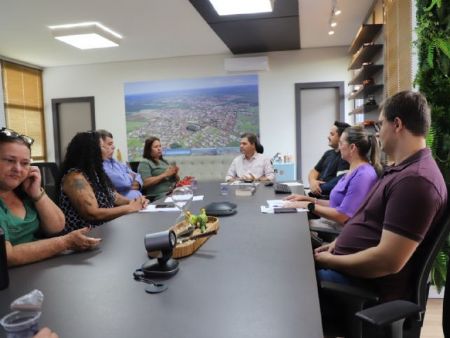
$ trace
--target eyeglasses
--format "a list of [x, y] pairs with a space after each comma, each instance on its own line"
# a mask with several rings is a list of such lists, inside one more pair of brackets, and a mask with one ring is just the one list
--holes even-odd
[[34, 143], [34, 139], [26, 135], [20, 134], [18, 133], [13, 130], [3, 127], [0, 131], [0, 134], [4, 135], [9, 138], [14, 139], [19, 139], [23, 141], [26, 145], [30, 146]]

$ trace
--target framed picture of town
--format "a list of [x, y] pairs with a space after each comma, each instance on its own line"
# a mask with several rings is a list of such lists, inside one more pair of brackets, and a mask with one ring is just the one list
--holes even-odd
[[258, 75], [238, 75], [232, 76], [213, 77], [190, 79], [136, 82], [124, 84], [127, 132], [128, 152], [129, 161], [139, 160], [142, 156], [142, 150], [145, 139], [151, 136], [159, 137], [164, 148], [164, 155], [218, 155], [239, 152], [240, 135], [245, 132], [252, 132], [259, 135]]

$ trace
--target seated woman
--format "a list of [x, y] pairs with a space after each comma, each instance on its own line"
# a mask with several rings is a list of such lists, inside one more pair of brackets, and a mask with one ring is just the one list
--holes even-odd
[[109, 178], [104, 171], [103, 166], [101, 147], [103, 141], [98, 132], [83, 132], [75, 135], [68, 145], [64, 161], [61, 170], [62, 174], [59, 204], [66, 217], [65, 232], [69, 232], [83, 227], [100, 225], [107, 221], [111, 220], [123, 215], [139, 211], [147, 206], [148, 200], [143, 197], [139, 197], [132, 200], [129, 200], [115, 191]]
[[145, 142], [143, 153], [144, 160], [139, 163], [138, 172], [141, 176], [143, 181], [143, 186], [142, 190], [144, 195], [152, 201], [163, 197], [172, 191], [179, 179], [178, 175], [179, 168], [174, 164], [169, 164], [163, 157], [161, 144], [159, 138], [155, 137], [149, 137]]
[[362, 126], [353, 126], [345, 129], [340, 138], [339, 147], [342, 159], [346, 160], [350, 165], [349, 171], [341, 178], [335, 187], [331, 191], [329, 200], [318, 200], [312, 197], [300, 195], [292, 195], [285, 198], [289, 201], [285, 206], [300, 208], [306, 208], [323, 219], [318, 222], [312, 220], [309, 225], [318, 226], [325, 223], [330, 227], [339, 229], [353, 215], [378, 179], [377, 173], [381, 172], [378, 143], [375, 136], [367, 134]]
[[10, 129], [2, 128], [0, 132], [0, 227], [5, 235], [8, 266], [15, 266], [39, 261], [56, 255], [66, 250], [84, 250], [92, 248], [98, 245], [100, 240], [85, 236], [90, 229], [84, 228], [65, 236], [41, 239], [42, 235], [50, 236], [61, 232], [64, 227], [64, 214], [46, 194], [41, 185], [41, 175], [38, 167], [31, 166], [31, 146], [34, 140], [27, 136], [19, 134]]

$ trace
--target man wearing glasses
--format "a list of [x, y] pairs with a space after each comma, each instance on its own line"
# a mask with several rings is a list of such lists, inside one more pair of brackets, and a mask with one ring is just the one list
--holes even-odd
[[4, 233], [8, 266], [15, 266], [34, 262], [48, 258], [67, 250], [86, 250], [99, 245], [100, 239], [91, 238], [86, 236], [90, 229], [84, 228], [64, 236], [39, 239], [41, 234], [47, 237], [60, 233], [64, 229], [65, 219], [63, 213], [46, 194], [41, 185], [41, 177], [39, 168], [31, 165], [31, 146], [35, 140], [25, 135], [21, 135], [10, 129], [2, 128], [0, 132], [0, 227]]
[[[410, 300], [413, 292], [410, 280], [414, 278], [413, 256], [424, 254], [423, 240], [429, 231], [439, 220], [445, 208], [447, 199], [447, 189], [441, 173], [432, 156], [430, 149], [426, 148], [425, 138], [430, 126], [430, 111], [425, 97], [420, 93], [409, 91], [403, 91], [387, 99], [382, 108], [379, 118], [379, 137], [383, 151], [394, 164], [386, 168], [381, 178], [371, 191], [354, 216], [350, 218], [336, 240], [315, 250], [315, 260], [320, 269], [318, 273], [318, 279], [347, 284], [364, 284], [370, 286], [380, 294], [382, 301], [397, 299]], [[321, 297], [322, 312], [328, 314], [333, 306], [326, 297]]]

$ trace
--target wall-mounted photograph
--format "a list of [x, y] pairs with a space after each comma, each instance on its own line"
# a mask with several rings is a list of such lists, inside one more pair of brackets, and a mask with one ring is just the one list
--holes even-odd
[[164, 155], [216, 155], [239, 152], [240, 135], [245, 132], [259, 133], [258, 75], [240, 75], [234, 76], [211, 77], [192, 79], [136, 82], [124, 84], [128, 150], [128, 160], [133, 161], [141, 158], [144, 141], [150, 136], [158, 136], [165, 148]]

